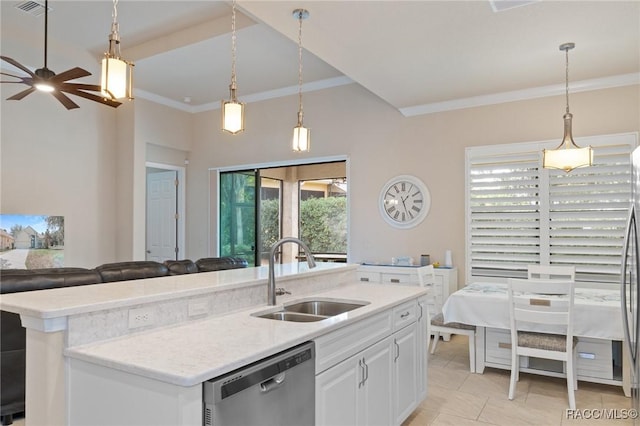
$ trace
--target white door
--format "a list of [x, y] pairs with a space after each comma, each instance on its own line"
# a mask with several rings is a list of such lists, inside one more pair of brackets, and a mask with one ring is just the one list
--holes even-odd
[[417, 339], [416, 324], [414, 323], [393, 334], [393, 340], [395, 348], [395, 352], [393, 360], [394, 378], [393, 392], [395, 424], [399, 424], [410, 415], [417, 405], [418, 376], [417, 359]]
[[177, 259], [177, 226], [178, 222], [177, 199], [177, 171], [170, 170], [151, 173], [147, 173], [146, 240], [146, 259], [160, 262]]
[[382, 426], [391, 425], [393, 413], [392, 408], [392, 397], [393, 399], [392, 382], [392, 343], [391, 338], [387, 338], [364, 350], [361, 357], [363, 361], [365, 369], [365, 375], [363, 385], [360, 391], [359, 414], [356, 424], [366, 426]]

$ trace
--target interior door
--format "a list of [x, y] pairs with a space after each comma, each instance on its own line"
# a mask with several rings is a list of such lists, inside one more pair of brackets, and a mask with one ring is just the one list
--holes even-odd
[[258, 213], [259, 170], [245, 170], [247, 171], [224, 172], [220, 173], [220, 185], [219, 189], [220, 203], [219, 209], [220, 213], [220, 244], [219, 251], [221, 256], [231, 256], [245, 258], [250, 265], [257, 265], [259, 245], [259, 217]]
[[165, 260], [176, 260], [178, 255], [177, 246], [177, 231], [178, 227], [177, 204], [177, 186], [178, 172], [173, 170], [147, 173], [146, 239], [146, 259], [161, 262]]

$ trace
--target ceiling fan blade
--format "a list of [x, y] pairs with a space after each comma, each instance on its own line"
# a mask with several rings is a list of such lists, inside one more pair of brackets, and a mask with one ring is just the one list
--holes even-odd
[[71, 109], [79, 108], [79, 106], [64, 94], [60, 91], [55, 91], [50, 93], [63, 104], [68, 110]]
[[121, 102], [111, 100], [100, 95], [97, 95], [90, 93], [85, 92], [69, 86], [75, 86], [75, 84], [70, 84], [68, 83], [61, 86], [59, 90], [63, 91], [72, 95], [78, 96], [90, 100], [97, 102], [116, 108], [121, 105]]
[[35, 87], [31, 87], [27, 89], [12, 96], [6, 99], [9, 100], [20, 100], [22, 99], [37, 89], [33, 88]]
[[31, 77], [35, 77], [35, 75], [31, 70], [9, 57], [4, 56], [0, 56], [0, 60], [1, 59], [22, 70], [31, 76]]
[[76, 67], [65, 71], [48, 79], [54, 84], [59, 83], [78, 78], [89, 76], [91, 75], [91, 73], [79, 67]]
[[73, 88], [74, 89], [80, 90], [91, 91], [101, 93], [102, 90], [100, 85], [91, 84], [79, 83], [72, 83], [66, 82], [68, 83], [62, 83], [60, 86], [70, 90]]
[[15, 78], [22, 80], [30, 77], [23, 77], [8, 73], [2, 72], [0, 72], [1, 75], [4, 75]]

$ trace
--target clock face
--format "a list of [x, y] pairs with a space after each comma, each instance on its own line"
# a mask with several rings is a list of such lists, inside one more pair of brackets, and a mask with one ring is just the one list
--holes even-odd
[[418, 179], [412, 176], [405, 175], [396, 177], [387, 182], [383, 187], [380, 196], [379, 205], [381, 214], [386, 221], [394, 227], [403, 228], [407, 228], [415, 226], [425, 218], [430, 208], [430, 195], [425, 185]]

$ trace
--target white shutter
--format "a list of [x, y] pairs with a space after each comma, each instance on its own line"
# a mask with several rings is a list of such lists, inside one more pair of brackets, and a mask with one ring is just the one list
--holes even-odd
[[549, 171], [549, 247], [550, 263], [558, 265], [575, 265], [578, 281], [619, 282], [622, 248], [626, 223], [631, 197], [631, 176], [630, 155], [631, 147], [627, 144], [610, 145], [602, 144], [594, 148], [594, 166], [575, 170], [569, 173], [558, 171]]
[[619, 282], [624, 229], [631, 199], [631, 176], [630, 153], [637, 145], [638, 134], [622, 134], [575, 139], [579, 146], [591, 145], [594, 149], [594, 166], [576, 169], [569, 173], [562, 171], [541, 169], [541, 149], [556, 148], [558, 141], [498, 145], [468, 148], [466, 165], [467, 251], [467, 280], [472, 282], [480, 277], [525, 277], [528, 264], [576, 265], [577, 281]]
[[468, 189], [469, 227], [469, 252], [472, 274], [476, 276], [513, 276], [514, 271], [526, 271], [526, 264], [539, 263], [539, 189], [538, 154], [534, 151], [528, 152], [515, 152], [511, 154], [494, 154], [490, 152], [469, 159]]

